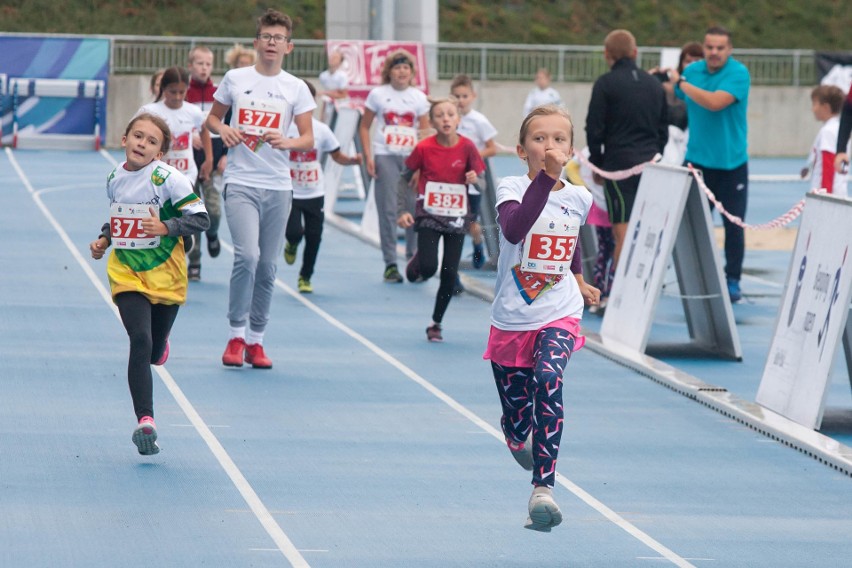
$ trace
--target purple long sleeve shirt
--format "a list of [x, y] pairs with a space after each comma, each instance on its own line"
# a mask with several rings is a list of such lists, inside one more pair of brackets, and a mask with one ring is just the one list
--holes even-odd
[[[505, 238], [512, 244], [516, 244], [525, 238], [542, 212], [547, 202], [549, 194], [556, 182], [541, 169], [524, 194], [521, 202], [513, 201], [507, 201], [497, 205], [498, 223]], [[570, 269], [573, 274], [582, 274], [582, 249], [579, 235], [573, 256]]]

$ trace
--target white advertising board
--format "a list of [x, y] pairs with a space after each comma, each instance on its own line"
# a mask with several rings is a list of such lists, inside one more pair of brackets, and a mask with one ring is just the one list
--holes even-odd
[[788, 274], [786, 288], [756, 400], [760, 404], [804, 426], [817, 429], [821, 424], [826, 392], [832, 364], [846, 324], [852, 290], [852, 262], [848, 259], [852, 240], [852, 201], [828, 196], [808, 194]]

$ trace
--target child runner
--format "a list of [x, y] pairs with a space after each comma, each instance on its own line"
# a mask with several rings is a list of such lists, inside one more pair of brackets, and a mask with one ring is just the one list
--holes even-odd
[[[290, 159], [291, 174], [293, 181], [293, 202], [286, 228], [285, 236], [284, 259], [290, 265], [294, 264], [299, 243], [304, 235], [305, 241], [305, 248], [298, 280], [298, 290], [302, 293], [313, 293], [311, 280], [321, 240], [324, 220], [324, 183], [322, 165], [323, 155], [327, 153], [338, 163], [344, 165], [361, 164], [361, 154], [351, 156], [341, 153], [340, 144], [329, 127], [312, 117], [312, 125], [314, 136], [314, 148], [308, 151], [290, 150]], [[298, 132], [295, 125], [291, 125], [287, 136], [298, 137]], [[312, 95], [316, 98], [316, 90], [310, 82], [305, 81]]]
[[[404, 228], [414, 227], [417, 232], [417, 251], [408, 262], [406, 276], [410, 282], [418, 282], [430, 278], [438, 270], [438, 244], [443, 237], [443, 256], [439, 286], [430, 325], [426, 330], [427, 340], [434, 342], [443, 341], [441, 325], [444, 314], [453, 295], [464, 238], [472, 217], [468, 187], [477, 181], [485, 166], [474, 144], [468, 139], [458, 135], [457, 130], [459, 122], [458, 103], [453, 99], [442, 99], [433, 102], [429, 111], [429, 121], [437, 133], [421, 141], [405, 161], [405, 168], [398, 186], [398, 225]], [[419, 172], [415, 215], [410, 212], [409, 183], [415, 172]]]
[[[383, 277], [385, 282], [400, 283], [404, 280], [398, 270], [396, 249], [397, 239], [397, 184], [404, 167], [404, 159], [414, 150], [418, 137], [418, 129], [425, 130], [428, 126], [429, 103], [424, 93], [412, 86], [415, 74], [415, 59], [406, 50], [395, 50], [387, 55], [382, 71], [382, 85], [374, 88], [368, 95], [359, 129], [359, 133], [368, 174], [375, 178], [374, 196], [378, 214], [381, 246], [385, 266]], [[406, 229], [406, 252], [409, 259], [414, 253], [415, 241], [413, 228]], [[378, 133], [371, 148], [370, 142], [370, 131], [374, 118], [378, 118]], [[413, 204], [409, 204], [409, 209], [413, 209]]]
[[[234, 246], [234, 261], [230, 282], [228, 316], [230, 327], [229, 340], [222, 358], [223, 365], [241, 367], [244, 360], [255, 368], [270, 369], [273, 363], [263, 350], [264, 332], [269, 320], [277, 263], [283, 252], [285, 226], [292, 200], [292, 184], [288, 157], [291, 150], [310, 150], [314, 145], [311, 115], [316, 105], [304, 81], [282, 70], [283, 58], [293, 50], [291, 17], [269, 8], [257, 21], [255, 45], [257, 60], [254, 66], [228, 70], [216, 91], [214, 104], [208, 116], [208, 125], [214, 133], [218, 133], [228, 148], [228, 161], [224, 176], [225, 188], [223, 194], [226, 214]], [[296, 123], [299, 135], [295, 139], [285, 137], [292, 121]], [[230, 106], [235, 107], [229, 125], [221, 120]]]
[[[194, 160], [200, 168], [207, 159], [211, 160], [211, 174], [200, 177], [195, 186], [196, 193], [202, 196], [211, 220], [210, 227], [206, 233], [208, 254], [214, 259], [220, 254], [221, 246], [218, 237], [218, 232], [221, 216], [221, 197], [217, 185], [221, 185], [221, 175], [223, 170], [224, 146], [219, 135], [210, 135], [212, 154], [203, 152], [203, 140], [197, 133], [193, 138]], [[186, 102], [191, 103], [200, 109], [205, 120], [213, 104], [216, 87], [211, 79], [214, 63], [214, 56], [209, 47], [198, 45], [190, 50], [188, 60], [188, 66], [190, 73], [190, 81], [186, 96]], [[197, 245], [189, 252], [189, 280], [201, 280], [201, 256], [200, 235], [197, 235]]]
[[[186, 70], [178, 67], [171, 67], [164, 71], [160, 81], [160, 89], [156, 100], [141, 107], [137, 114], [148, 113], [157, 115], [163, 118], [170, 128], [171, 140], [168, 152], [163, 156], [163, 161], [179, 170], [195, 185], [197, 179], [209, 177], [212, 165], [211, 161], [205, 160], [199, 173], [193, 154], [192, 140], [194, 135], [200, 134], [206, 156], [212, 156], [211, 142], [209, 133], [205, 127], [203, 113], [193, 105], [184, 103], [190, 77]], [[185, 241], [190, 262], [189, 280], [198, 280], [193, 271], [192, 260], [193, 253], [198, 247], [197, 235], [188, 235]]]
[[111, 206], [111, 220], [102, 227], [100, 236], [89, 245], [93, 259], [101, 259], [110, 244], [114, 245], [107, 267], [112, 296], [130, 340], [128, 382], [138, 424], [131, 436], [141, 455], [151, 455], [159, 452], [156, 426], [154, 420], [151, 364], [164, 365], [169, 355], [169, 335], [180, 305], [185, 302], [187, 289], [186, 265], [181, 238], [207, 228], [209, 219], [201, 201], [193, 191], [191, 183], [180, 171], [159, 160], [169, 151], [170, 131], [164, 120], [154, 114], [140, 114], [132, 119], [122, 139], [127, 159], [111, 172], [107, 181], [107, 193]]
[[[572, 353], [584, 344], [579, 324], [585, 302], [595, 304], [600, 291], [584, 282], [579, 264], [581, 253], [575, 249], [580, 225], [584, 222], [591, 206], [593, 196], [584, 188], [572, 185], [560, 177], [572, 151], [573, 125], [567, 111], [554, 105], [536, 107], [522, 122], [517, 149], [519, 157], [528, 163], [528, 175], [504, 177], [497, 188], [498, 221], [502, 230], [495, 297], [492, 308], [490, 336], [484, 358], [490, 359], [503, 410], [501, 424], [511, 453], [523, 468], [532, 472], [533, 492], [528, 504], [529, 517], [525, 528], [546, 532], [561, 522], [562, 515], [552, 496], [559, 446], [563, 425], [562, 385], [565, 368]], [[571, 271], [575, 278], [563, 277]]]
[[[468, 75], [458, 75], [453, 80], [451, 87], [451, 94], [458, 102], [461, 118], [458, 129], [458, 133], [474, 142], [483, 159], [493, 156], [497, 153], [496, 137], [498, 131], [483, 114], [472, 107], [477, 96], [474, 90], [473, 83]], [[469, 190], [470, 196], [471, 211], [474, 218], [470, 225], [470, 232], [474, 249], [472, 264], [475, 269], [481, 268], [485, 263], [482, 229], [477, 220], [480, 212], [481, 194], [475, 186], [471, 186]]]
[[562, 105], [563, 103], [560, 95], [551, 85], [551, 76], [550, 71], [546, 68], [539, 68], [536, 73], [535, 78], [535, 88], [530, 91], [524, 103], [523, 112], [524, 116], [528, 116], [531, 111], [538, 106], [546, 104], [551, 104]]
[[160, 83], [165, 69], [161, 69], [152, 74], [149, 85], [150, 92], [153, 99], [155, 102], [159, 95], [160, 89]]
[[836, 86], [821, 85], [812, 89], [811, 96], [813, 114], [816, 120], [824, 123], [813, 142], [808, 167], [804, 168], [801, 173], [804, 179], [811, 167], [811, 189], [826, 189], [828, 193], [842, 197], [847, 197], [848, 174], [844, 172], [837, 172], [834, 167], [836, 147], [840, 123], [839, 115], [844, 101], [844, 92]]

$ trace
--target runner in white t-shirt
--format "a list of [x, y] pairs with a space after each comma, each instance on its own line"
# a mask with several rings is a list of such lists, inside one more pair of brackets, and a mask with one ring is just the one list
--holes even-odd
[[[485, 159], [495, 155], [497, 151], [496, 139], [497, 131], [485, 115], [472, 108], [477, 96], [472, 81], [468, 75], [457, 75], [451, 84], [451, 95], [457, 99], [461, 116], [461, 122], [458, 129], [459, 134], [471, 139], [480, 152], [480, 156]], [[481, 194], [475, 186], [470, 186], [471, 210], [474, 216], [474, 220], [469, 227], [474, 250], [472, 264], [475, 269], [481, 268], [485, 262], [482, 229], [478, 220], [480, 212]]]
[[492, 307], [490, 336], [484, 358], [490, 360], [502, 407], [502, 428], [510, 451], [521, 466], [532, 472], [533, 493], [529, 501], [526, 528], [548, 532], [563, 519], [552, 495], [563, 422], [562, 388], [565, 369], [572, 353], [584, 345], [579, 325], [584, 303], [595, 304], [600, 292], [583, 281], [578, 243], [580, 225], [584, 223], [592, 204], [592, 196], [585, 188], [572, 185], [560, 177], [572, 151], [573, 126], [567, 113], [555, 104], [534, 108], [522, 123], [517, 150], [519, 157], [528, 163], [528, 175], [502, 178], [497, 190], [498, 221], [502, 230], [495, 297]]
[[842, 171], [836, 171], [834, 167], [837, 143], [840, 125], [840, 111], [843, 104], [844, 96], [842, 91], [837, 86], [822, 85], [813, 89], [811, 93], [813, 115], [819, 121], [824, 123], [814, 140], [809, 158], [809, 168], [803, 168], [802, 177], [806, 176], [811, 167], [811, 189], [825, 189], [828, 193], [842, 197], [847, 197], [848, 172]]
[[[277, 264], [283, 250], [285, 225], [282, 221], [288, 218], [292, 199], [292, 184], [288, 159], [290, 150], [310, 150], [314, 144], [311, 118], [315, 103], [303, 81], [282, 70], [283, 58], [293, 50], [291, 39], [292, 23], [290, 17], [269, 8], [257, 21], [257, 34], [253, 44], [258, 56], [255, 66], [228, 70], [217, 90], [207, 123], [212, 132], [218, 133], [229, 150], [224, 177], [225, 188], [223, 194], [226, 215], [234, 245], [235, 255], [230, 284], [229, 307], [230, 338], [222, 360], [226, 366], [242, 366], [244, 360], [256, 368], [272, 368], [272, 362], [263, 350], [263, 335], [268, 322]], [[288, 139], [286, 133], [292, 121], [296, 124], [300, 136]], [[231, 106], [233, 111], [230, 125], [223, 124], [222, 119]]]
[[525, 117], [535, 108], [542, 105], [549, 104], [562, 105], [563, 102], [559, 93], [551, 86], [551, 76], [549, 70], [545, 68], [541, 68], [537, 70], [535, 78], [536, 87], [529, 92], [524, 104], [523, 111]]
[[[341, 153], [339, 142], [329, 127], [316, 119], [312, 119], [315, 147], [307, 151], [294, 150], [290, 152], [290, 162], [293, 185], [293, 202], [286, 228], [285, 237], [284, 258], [287, 264], [294, 264], [299, 244], [304, 236], [305, 242], [302, 264], [298, 280], [298, 290], [302, 293], [313, 293], [313, 288], [311, 282], [323, 232], [325, 184], [322, 167], [323, 157], [327, 154], [340, 165], [350, 165], [361, 164], [361, 154], [351, 156]], [[287, 134], [294, 137], [298, 136], [298, 129], [292, 124]], [[305, 81], [312, 95], [316, 97], [316, 90], [310, 82]]]
[[[404, 167], [404, 160], [413, 150], [418, 141], [419, 132], [428, 128], [429, 103], [424, 93], [412, 85], [415, 73], [414, 56], [402, 49], [388, 53], [382, 71], [383, 85], [374, 88], [368, 95], [359, 129], [359, 133], [368, 174], [375, 178], [374, 196], [378, 214], [381, 248], [385, 266], [383, 277], [385, 282], [400, 283], [404, 280], [398, 269], [396, 248], [397, 238], [397, 184]], [[413, 228], [406, 230], [406, 257], [411, 258], [415, 252], [416, 238]], [[370, 131], [375, 118], [377, 125], [377, 131], [372, 146], [370, 142]]]

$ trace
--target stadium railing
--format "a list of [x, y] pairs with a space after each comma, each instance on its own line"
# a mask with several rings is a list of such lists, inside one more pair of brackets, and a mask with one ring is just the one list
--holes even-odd
[[[531, 81], [539, 67], [547, 67], [557, 82], [591, 82], [607, 70], [601, 46], [497, 44], [487, 43], [440, 43], [425, 46], [428, 55], [434, 55], [438, 65], [437, 79], [447, 80], [459, 73], [468, 73], [474, 80]], [[222, 74], [227, 70], [223, 56], [236, 42], [250, 47], [251, 38], [164, 37], [142, 36], [99, 36], [111, 39], [112, 59], [112, 74], [147, 74], [171, 65], [185, 65], [188, 52], [194, 45], [205, 44], [214, 52], [215, 74]], [[817, 84], [815, 52], [811, 50], [735, 49], [734, 56], [748, 67], [755, 85], [807, 86]], [[297, 48], [288, 57], [285, 63], [287, 70], [295, 74], [315, 76], [327, 67], [324, 40], [295, 40]], [[639, 60], [641, 67], [648, 69], [659, 64], [663, 47], [639, 47]]]

